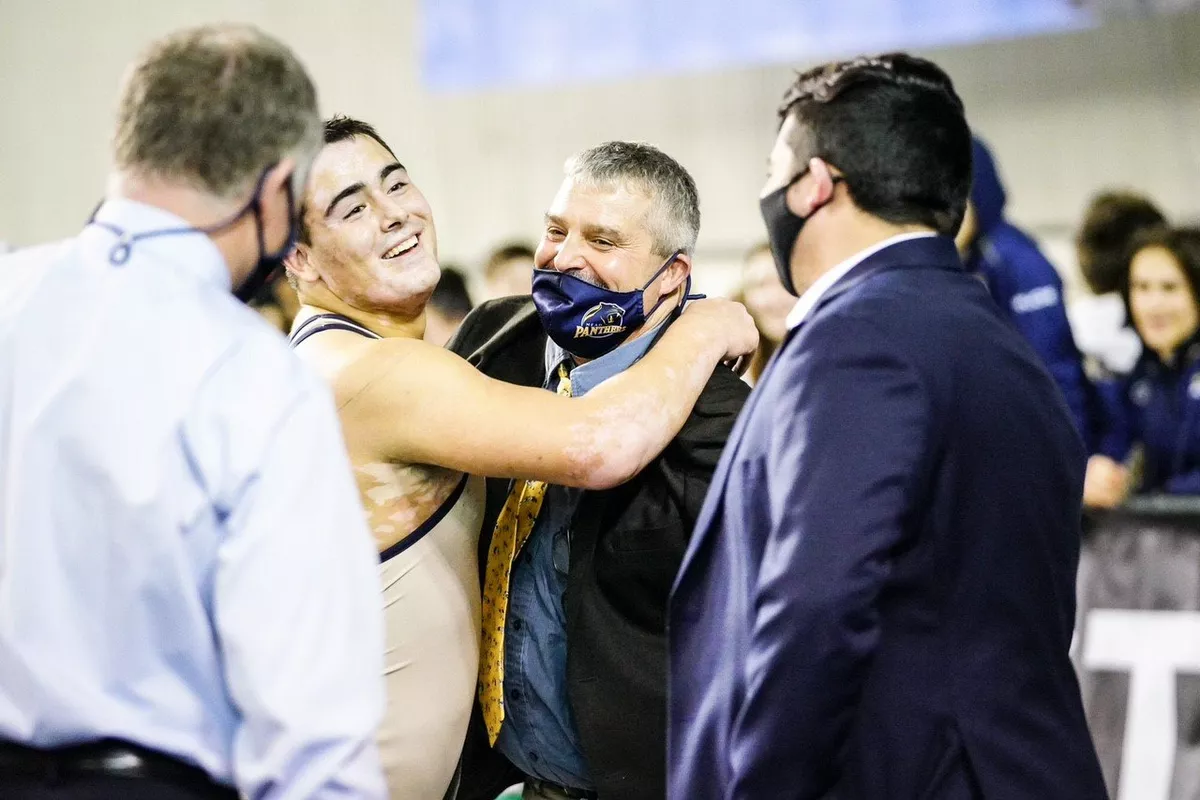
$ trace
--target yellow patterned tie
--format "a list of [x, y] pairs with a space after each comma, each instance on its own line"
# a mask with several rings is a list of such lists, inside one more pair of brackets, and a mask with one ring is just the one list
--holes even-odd
[[[497, 519], [489, 550], [482, 601], [482, 643], [478, 692], [490, 743], [494, 746], [505, 717], [503, 697], [504, 662], [504, 639], [512, 563], [532, 531], [544, 500], [547, 484], [540, 481], [518, 481], [514, 483], [506, 502]], [[564, 364], [559, 367], [558, 395], [571, 396], [571, 383]]]

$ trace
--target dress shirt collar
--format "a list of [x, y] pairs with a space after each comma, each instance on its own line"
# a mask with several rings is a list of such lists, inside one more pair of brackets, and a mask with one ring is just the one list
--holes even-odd
[[93, 216], [93, 222], [86, 227], [82, 235], [83, 239], [108, 254], [114, 251], [122, 240], [122, 233], [127, 236], [184, 228], [186, 232], [174, 233], [134, 240], [129, 259], [149, 258], [170, 263], [195, 276], [203, 282], [219, 286], [228, 291], [231, 287], [231, 276], [222, 254], [207, 234], [196, 230], [185, 220], [161, 208], [122, 198], [111, 198], [105, 200]]
[[[624, 343], [608, 353], [570, 370], [572, 395], [579, 398], [605, 380], [626, 370], [646, 354], [657, 339], [661, 330], [667, 323], [667, 320], [635, 339]], [[546, 375], [551, 376], [561, 363], [567, 361], [569, 367], [573, 362], [572, 356], [552, 340], [548, 339], [545, 354]]]
[[786, 319], [787, 329], [791, 330], [803, 322], [824, 296], [837, 282], [855, 267], [873, 255], [893, 245], [912, 240], [938, 236], [933, 232], [918, 232], [895, 235], [859, 252], [835, 266], [817, 279], [800, 297]]

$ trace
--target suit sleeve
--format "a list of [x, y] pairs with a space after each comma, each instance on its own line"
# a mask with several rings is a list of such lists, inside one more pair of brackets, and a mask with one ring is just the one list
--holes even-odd
[[774, 436], [766, 467], [771, 525], [752, 599], [753, 630], [744, 662], [746, 694], [734, 726], [730, 751], [732, 777], [726, 800], [821, 798], [837, 778], [832, 767], [855, 714], [866, 670], [880, 637], [880, 595], [889, 582], [895, 550], [904, 537], [904, 524], [915, 506], [930, 443], [931, 401], [925, 386], [891, 340], [867, 319], [838, 317], [813, 330], [776, 369], [788, 369], [793, 375], [772, 411]]

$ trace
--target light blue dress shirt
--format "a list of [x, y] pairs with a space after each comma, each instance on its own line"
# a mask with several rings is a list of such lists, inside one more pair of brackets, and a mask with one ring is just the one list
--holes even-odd
[[[505, 634], [504, 723], [495, 746], [524, 774], [574, 789], [589, 790], [593, 787], [568, 694], [566, 621], [563, 600], [569, 568], [570, 526], [583, 491], [556, 485], [549, 486], [537, 521], [512, 570]], [[648, 352], [660, 333], [661, 324], [644, 335], [570, 371], [572, 397], [581, 397], [605, 380], [627, 369]], [[555, 392], [559, 385], [558, 366], [571, 357], [553, 341], [547, 341], [545, 360], [547, 377], [545, 388]]]
[[[73, 239], [0, 257], [0, 738], [43, 748], [115, 736], [191, 762], [250, 798], [378, 798], [386, 796], [374, 738], [382, 710], [382, 622], [377, 556], [359, 502], [329, 391], [291, 352], [282, 336], [230, 295], [230, 276], [219, 251], [204, 234], [172, 235], [135, 242], [126, 264], [111, 263], [116, 233], [92, 224]], [[161, 210], [128, 201], [105, 202], [96, 218], [129, 233], [185, 226], [183, 221]]]

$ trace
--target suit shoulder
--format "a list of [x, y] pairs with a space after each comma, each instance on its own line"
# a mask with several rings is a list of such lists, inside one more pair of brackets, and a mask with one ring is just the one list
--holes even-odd
[[506, 327], [510, 322], [536, 313], [530, 296], [511, 296], [486, 301], [471, 311], [464, 319], [457, 332], [447, 345], [448, 349], [465, 357], [472, 353]]
[[784, 348], [784, 354], [795, 355], [802, 352], [818, 358], [823, 354], [838, 353], [855, 349], [865, 344], [873, 348], [894, 344], [896, 335], [905, 327], [904, 319], [911, 312], [906, 303], [896, 301], [886, 293], [846, 293], [811, 317], [796, 335], [795, 347]]
[[526, 313], [533, 308], [533, 302], [531, 296], [510, 296], [485, 301], [470, 312], [464, 321], [473, 320], [476, 325], [483, 326], [491, 325], [497, 328], [522, 313]]

